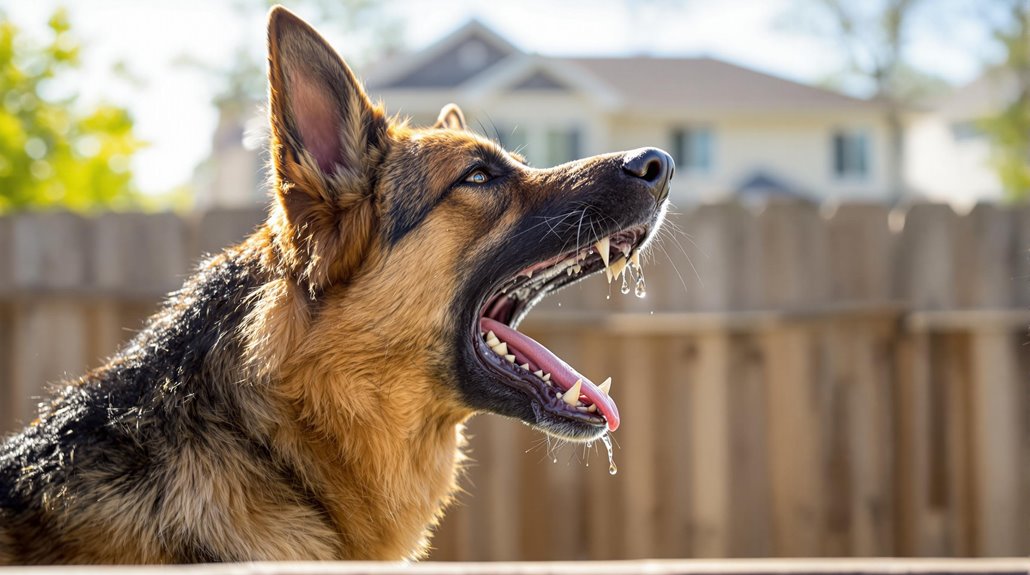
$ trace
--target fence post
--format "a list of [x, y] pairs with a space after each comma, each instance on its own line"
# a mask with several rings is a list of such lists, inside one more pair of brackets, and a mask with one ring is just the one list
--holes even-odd
[[[1030, 530], [1030, 517], [1025, 513], [1021, 487], [1019, 482], [1021, 439], [1028, 437], [1020, 417], [1030, 393], [1026, 375], [1018, 372], [1017, 350], [1019, 342], [1014, 340], [1010, 325], [979, 326], [971, 332], [972, 341], [971, 438], [971, 459], [973, 474], [973, 526], [975, 553], [981, 556], [1013, 556], [1027, 552], [1021, 545], [1022, 534]], [[971, 283], [968, 289], [973, 308], [1008, 309], [1012, 306], [1014, 280], [1011, 273], [1017, 266], [1012, 213], [990, 205], [979, 205], [965, 219], [970, 220], [968, 242], [973, 256], [969, 266], [964, 266], [964, 275]]]

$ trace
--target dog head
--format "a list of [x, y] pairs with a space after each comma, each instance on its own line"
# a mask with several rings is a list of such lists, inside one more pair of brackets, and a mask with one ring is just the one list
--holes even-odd
[[[321, 363], [324, 375], [343, 370], [396, 399], [397, 409], [419, 409], [414, 400], [405, 400], [421, 384], [420, 396], [468, 411], [488, 411], [519, 419], [546, 432], [577, 441], [593, 439], [619, 426], [619, 414], [604, 385], [598, 386], [536, 342], [514, 329], [537, 301], [563, 287], [600, 271], [616, 275], [638, 267], [638, 257], [659, 226], [666, 208], [673, 163], [666, 152], [652, 148], [596, 156], [547, 169], [531, 168], [517, 155], [468, 130], [461, 111], [452, 104], [443, 109], [435, 126], [418, 130], [386, 117], [381, 108], [372, 104], [349, 68], [312, 28], [282, 8], [272, 10], [269, 27], [271, 147], [276, 199], [268, 226], [277, 265], [308, 303], [311, 327], [289, 361]], [[353, 393], [340, 401], [358, 401]], [[336, 364], [321, 358], [336, 355]]]

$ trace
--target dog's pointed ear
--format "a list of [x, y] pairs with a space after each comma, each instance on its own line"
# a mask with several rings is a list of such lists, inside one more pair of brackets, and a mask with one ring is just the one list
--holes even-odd
[[439, 129], [465, 130], [467, 129], [464, 115], [456, 103], [449, 103], [442, 108], [437, 120], [433, 127]]
[[273, 160], [278, 174], [288, 180], [291, 173], [288, 163], [304, 164], [307, 158], [326, 176], [333, 176], [339, 171], [357, 173], [363, 171], [369, 139], [376, 128], [374, 120], [383, 118], [371, 103], [357, 79], [339, 55], [312, 27], [282, 6], [276, 6], [270, 11], [268, 24], [270, 121], [273, 140]]
[[357, 79], [334, 49], [308, 24], [281, 6], [276, 6], [270, 11], [268, 24], [270, 145], [277, 207], [270, 218], [283, 261], [292, 274], [314, 293], [322, 286], [347, 279], [359, 265], [372, 239], [375, 226], [373, 188], [374, 175], [386, 152], [389, 124], [382, 110], [371, 103]]

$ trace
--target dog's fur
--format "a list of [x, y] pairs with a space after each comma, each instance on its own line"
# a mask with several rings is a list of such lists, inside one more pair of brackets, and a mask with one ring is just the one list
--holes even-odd
[[[548, 429], [548, 422], [526, 397], [474, 370], [463, 339], [476, 316], [469, 302], [490, 277], [532, 261], [542, 252], [557, 254], [577, 222], [556, 230], [556, 238], [517, 249], [536, 218], [566, 215], [588, 203], [618, 226], [655, 211], [653, 199], [629, 200], [610, 180], [618, 176], [608, 155], [546, 170], [532, 170], [493, 143], [466, 131], [460, 110], [449, 105], [432, 128], [416, 130], [389, 118], [369, 100], [347, 66], [309, 26], [279, 7], [269, 20], [270, 145], [276, 197], [266, 223], [242, 244], [210, 259], [120, 353], [103, 366], [58, 390], [33, 423], [0, 446], [0, 564], [193, 562], [255, 560], [419, 558], [425, 554], [429, 534], [455, 490], [462, 457], [462, 423], [476, 411], [490, 410]], [[482, 187], [462, 184], [466, 169], [477, 162], [505, 175]]]

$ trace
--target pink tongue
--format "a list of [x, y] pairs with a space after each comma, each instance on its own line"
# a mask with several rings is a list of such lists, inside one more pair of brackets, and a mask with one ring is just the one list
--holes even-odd
[[619, 426], [620, 420], [617, 408], [613, 400], [588, 379], [533, 339], [495, 320], [485, 317], [480, 319], [480, 326], [483, 331], [492, 331], [513, 350], [519, 361], [527, 360], [545, 373], [550, 373], [553, 381], [564, 391], [570, 389], [578, 379], [582, 380], [581, 394], [587, 397], [590, 402], [597, 406], [600, 413], [606, 418], [608, 431], [615, 431]]

